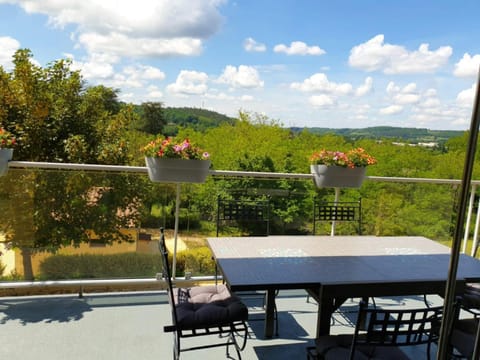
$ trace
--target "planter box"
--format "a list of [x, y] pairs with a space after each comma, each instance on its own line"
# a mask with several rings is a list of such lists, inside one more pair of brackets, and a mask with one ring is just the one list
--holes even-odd
[[6, 175], [8, 171], [8, 160], [9, 162], [12, 158], [13, 154], [13, 149], [7, 149], [4, 148], [0, 149], [0, 176]]
[[366, 167], [360, 167], [352, 168], [336, 166], [318, 165], [311, 165], [311, 172], [314, 176], [314, 181], [316, 186], [321, 188], [326, 187], [343, 188], [347, 187], [352, 188], [357, 188], [361, 186], [364, 180], [366, 172]]
[[152, 182], [172, 182], [181, 183], [185, 182], [194, 183], [203, 183], [208, 175], [211, 162], [210, 160], [196, 160], [174, 159], [170, 159], [147, 157], [145, 159], [149, 177]]

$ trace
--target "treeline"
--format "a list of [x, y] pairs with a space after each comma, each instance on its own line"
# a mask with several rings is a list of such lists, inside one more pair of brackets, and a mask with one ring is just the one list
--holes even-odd
[[[424, 128], [408, 128], [400, 127], [378, 126], [358, 129], [352, 128], [344, 128], [340, 129], [328, 128], [307, 128], [311, 132], [320, 135], [322, 135], [330, 133], [343, 136], [354, 140], [365, 139], [389, 139], [393, 141], [397, 140], [414, 144], [436, 142], [440, 148], [451, 138], [461, 136], [465, 131], [441, 130], [432, 130]], [[294, 131], [304, 130], [299, 128], [293, 128]]]

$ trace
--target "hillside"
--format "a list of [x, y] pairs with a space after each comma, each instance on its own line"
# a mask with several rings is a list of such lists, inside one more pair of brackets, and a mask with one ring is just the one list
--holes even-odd
[[[305, 130], [320, 135], [330, 133], [343, 136], [350, 139], [355, 140], [366, 138], [369, 139], [382, 139], [386, 138], [398, 140], [403, 142], [420, 143], [422, 142], [427, 143], [431, 142], [442, 143], [453, 137], [457, 137], [462, 135], [465, 131], [441, 130], [431, 130], [424, 128], [409, 128], [382, 126], [377, 127], [359, 128], [341, 128], [343, 129], [313, 127], [309, 128], [291, 127], [292, 132], [299, 132]], [[164, 110], [166, 122], [172, 126], [192, 127], [199, 131], [203, 131], [211, 127], [216, 127], [223, 123], [232, 124], [237, 120], [214, 111], [203, 109], [182, 107], [178, 108], [172, 107], [167, 107]]]
[[[313, 133], [323, 135], [321, 134], [331, 133], [343, 136], [355, 140], [366, 138], [369, 139], [382, 139], [386, 138], [399, 140], [405, 142], [417, 143], [424, 142], [424, 143], [433, 142], [442, 143], [453, 137], [457, 137], [462, 135], [465, 131], [441, 130], [431, 130], [424, 128], [407, 128], [397, 127], [380, 126], [376, 127], [372, 127], [356, 129], [346, 128], [341, 129], [325, 128], [307, 128], [307, 130]], [[292, 128], [293, 131], [302, 131], [304, 128]]]

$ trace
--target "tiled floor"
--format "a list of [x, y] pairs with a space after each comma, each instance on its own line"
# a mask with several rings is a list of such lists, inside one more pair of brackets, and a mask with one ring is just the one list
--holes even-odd
[[[163, 326], [170, 323], [170, 312], [165, 292], [148, 292], [141, 293], [87, 294], [81, 299], [73, 295], [64, 296], [8, 297], [0, 298], [0, 358], [11, 360], [52, 360], [61, 359], [120, 360], [125, 359], [160, 360], [172, 358], [172, 334], [163, 332]], [[272, 339], [263, 339], [263, 322], [254, 320], [250, 324], [250, 335], [246, 348], [242, 354], [243, 359], [306, 359], [306, 347], [313, 344], [316, 325], [316, 304], [312, 302], [307, 303], [305, 293], [301, 291], [280, 292], [277, 302], [279, 313], [280, 335]], [[332, 333], [352, 332], [357, 301], [348, 301], [343, 308], [348, 312], [336, 315], [332, 326]], [[225, 359], [225, 348], [217, 348], [181, 354], [181, 359]], [[376, 299], [378, 306], [423, 306], [423, 298], [410, 297], [406, 299]], [[426, 358], [423, 349], [415, 349], [411, 354], [412, 359]], [[434, 303], [438, 299], [431, 298]]]

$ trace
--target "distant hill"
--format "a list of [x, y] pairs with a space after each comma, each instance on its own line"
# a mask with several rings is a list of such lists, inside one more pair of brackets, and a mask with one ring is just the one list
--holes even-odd
[[[406, 128], [400, 127], [378, 126], [378, 127], [356, 128], [341, 128], [343, 129], [313, 127], [309, 128], [291, 127], [292, 132], [299, 132], [305, 130], [320, 135], [329, 133], [339, 135], [353, 140], [357, 140], [365, 138], [370, 139], [389, 139], [413, 143], [431, 143], [429, 142], [443, 143], [453, 137], [457, 137], [462, 135], [465, 131], [441, 130], [431, 130], [424, 128]], [[166, 121], [171, 128], [170, 130], [174, 133], [176, 127], [193, 127], [195, 130], [202, 131], [212, 127], [216, 127], [223, 123], [233, 124], [238, 120], [214, 111], [199, 108], [181, 107], [166, 107], [164, 111]]]
[[[364, 138], [373, 139], [382, 139], [386, 138], [399, 140], [400, 141], [416, 143], [425, 142], [425, 143], [432, 142], [442, 143], [451, 138], [461, 136], [465, 131], [441, 130], [431, 130], [424, 128], [407, 128], [397, 127], [379, 126], [377, 127], [370, 127], [358, 129], [345, 128], [341, 129], [327, 128], [307, 128], [308, 131], [317, 134], [326, 134], [328, 133], [340, 135], [355, 140]], [[301, 131], [305, 128], [292, 128], [293, 131]]]
[[199, 108], [179, 107], [168, 107], [164, 109], [164, 114], [167, 124], [184, 127], [191, 127], [198, 131], [202, 131], [212, 127], [216, 127], [223, 123], [234, 124], [237, 120], [217, 112]]

